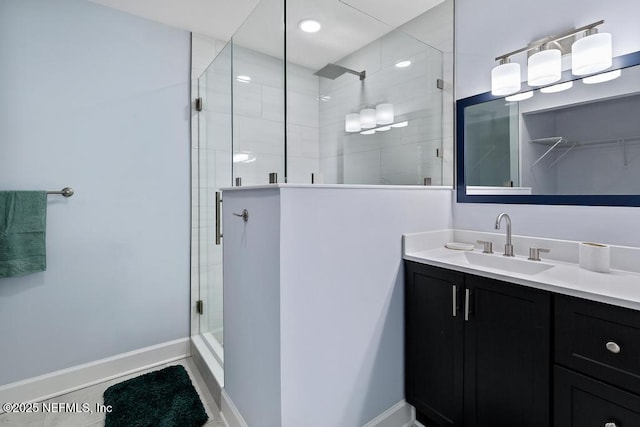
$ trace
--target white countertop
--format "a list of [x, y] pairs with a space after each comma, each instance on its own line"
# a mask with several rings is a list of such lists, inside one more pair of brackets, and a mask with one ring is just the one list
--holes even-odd
[[413, 185], [372, 185], [350, 184], [307, 184], [285, 183], [276, 183], [272, 184], [250, 185], [235, 187], [225, 187], [220, 190], [225, 191], [235, 191], [258, 190], [268, 189], [291, 188], [327, 189], [373, 189], [378, 190], [382, 189], [389, 190], [407, 190], [430, 191], [452, 191], [454, 190], [452, 186], [435, 186]]
[[[613, 268], [607, 274], [581, 269], [577, 263], [577, 253], [579, 242], [543, 239], [525, 236], [513, 236], [513, 243], [516, 250], [516, 257], [512, 259], [517, 263], [534, 263], [538, 266], [549, 269], [531, 274], [516, 272], [469, 263], [460, 251], [446, 248], [444, 244], [451, 241], [475, 243], [474, 259], [482, 261], [503, 261], [481, 258], [485, 257], [502, 257], [502, 245], [504, 241], [504, 235], [496, 233], [485, 233], [460, 230], [443, 230], [434, 232], [403, 235], [403, 258], [407, 260], [495, 279], [614, 305], [640, 310], [640, 272], [618, 269], [614, 267], [629, 266], [640, 267], [640, 248], [611, 247], [612, 260], [611, 264]], [[542, 261], [529, 261], [523, 253], [530, 247], [549, 247], [553, 248], [549, 254], [545, 253], [541, 254]], [[494, 241], [494, 254], [483, 254], [479, 244], [475, 244], [477, 239]]]

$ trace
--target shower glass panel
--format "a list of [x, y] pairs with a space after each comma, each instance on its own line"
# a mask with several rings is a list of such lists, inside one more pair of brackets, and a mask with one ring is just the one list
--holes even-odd
[[222, 263], [222, 246], [215, 244], [216, 239], [215, 194], [220, 188], [232, 186], [232, 93], [231, 89], [232, 45], [228, 43], [217, 55], [198, 81], [199, 96], [202, 100], [202, 109], [198, 114], [198, 138], [199, 142], [198, 151], [197, 183], [198, 211], [198, 229], [199, 298], [203, 303], [203, 311], [199, 318], [199, 332], [203, 340], [221, 365], [223, 364], [223, 298]]
[[241, 179], [241, 186], [268, 184], [270, 173], [277, 173], [278, 182], [285, 182], [285, 130], [284, 37], [283, 27], [284, 19], [284, 4], [282, 0], [262, 0], [252, 12], [232, 38], [233, 52], [232, 58], [233, 112], [233, 177]]
[[[426, 42], [443, 37], [423, 28], [432, 28], [433, 15], [437, 10], [422, 11], [419, 7], [403, 16], [396, 16], [391, 24], [385, 23], [387, 16], [374, 16], [375, 10], [358, 10], [350, 1], [313, 3], [300, 0], [287, 0], [287, 9], [287, 182], [295, 183], [357, 184], [386, 185], [443, 185], [443, 53]], [[316, 33], [306, 33], [300, 29], [299, 21], [316, 16], [322, 28]], [[347, 129], [347, 118], [357, 120], [355, 129]], [[372, 121], [367, 123], [363, 109], [374, 115]], [[445, 9], [448, 4], [442, 4], [435, 9]], [[349, 29], [349, 38], [341, 30]]]
[[[386, 17], [360, 10], [348, 1], [261, 0], [234, 35], [196, 82], [197, 96], [202, 98], [202, 110], [198, 112], [193, 147], [193, 208], [192, 283], [193, 301], [203, 301], [203, 312], [192, 317], [193, 340], [199, 351], [206, 345], [217, 362], [211, 367], [209, 358], [205, 361], [221, 386], [223, 382], [224, 357], [222, 246], [216, 244], [216, 191], [225, 187], [267, 184], [273, 172], [280, 183], [374, 184], [447, 185], [443, 180], [443, 152], [451, 154], [444, 166], [452, 175], [453, 131], [443, 134], [443, 122], [453, 129], [453, 93], [442, 90], [441, 80], [452, 82], [453, 44], [453, 0], [407, 1], [394, 14], [394, 21], [385, 23]], [[393, 116], [375, 118], [372, 127], [366, 127], [358, 115], [359, 131], [346, 131], [346, 117], [367, 109], [388, 111], [391, 105]], [[298, 25], [301, 19], [317, 16], [323, 28], [317, 33], [302, 33]], [[372, 2], [354, 0], [364, 7], [376, 7]]]

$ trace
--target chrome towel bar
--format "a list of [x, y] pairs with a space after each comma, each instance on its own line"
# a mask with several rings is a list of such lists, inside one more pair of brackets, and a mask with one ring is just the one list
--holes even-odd
[[74, 189], [70, 187], [66, 187], [59, 191], [47, 191], [46, 194], [48, 195], [53, 194], [58, 195], [62, 195], [67, 198], [72, 196], [74, 193]]

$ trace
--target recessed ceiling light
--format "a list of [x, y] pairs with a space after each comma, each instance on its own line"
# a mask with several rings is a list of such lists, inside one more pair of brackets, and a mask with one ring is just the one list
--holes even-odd
[[244, 75], [240, 75], [236, 77], [236, 79], [237, 81], [245, 83], [249, 83], [251, 81], [251, 77], [249, 76]]
[[298, 25], [301, 30], [308, 33], [313, 33], [317, 32], [321, 29], [321, 25], [317, 20], [313, 19], [302, 19], [304, 20], [300, 21]]
[[399, 68], [405, 68], [410, 66], [411, 65], [411, 61], [407, 60], [403, 61], [401, 61], [395, 64], [396, 67]]

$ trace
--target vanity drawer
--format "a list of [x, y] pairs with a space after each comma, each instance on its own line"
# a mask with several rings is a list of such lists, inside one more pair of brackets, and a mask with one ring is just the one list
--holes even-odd
[[640, 396], [626, 392], [604, 383], [557, 366], [554, 371], [555, 375], [554, 398], [554, 427], [632, 427], [640, 426]]
[[555, 300], [555, 362], [578, 371], [592, 376], [638, 394], [640, 394], [640, 312], [633, 310], [561, 295], [556, 295]]

